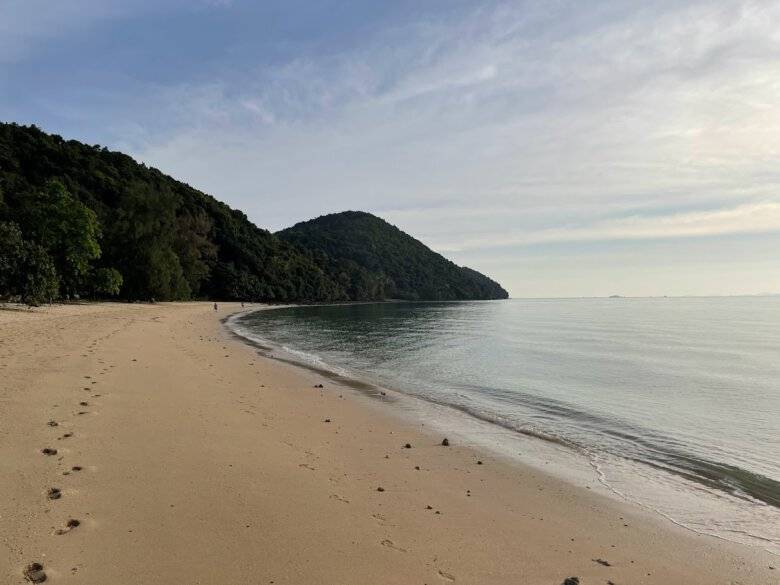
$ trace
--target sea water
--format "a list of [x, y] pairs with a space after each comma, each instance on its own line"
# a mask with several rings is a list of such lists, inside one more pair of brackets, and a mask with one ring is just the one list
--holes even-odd
[[585, 460], [599, 482], [615, 494], [656, 511], [692, 530], [753, 545], [780, 555], [780, 297], [731, 297], [727, 298], [567, 299], [431, 303], [384, 303], [293, 307], [253, 312], [234, 321], [234, 328], [240, 333], [304, 362], [411, 395], [437, 406], [425, 415], [452, 409], [502, 429], [505, 443], [511, 434], [553, 444]]

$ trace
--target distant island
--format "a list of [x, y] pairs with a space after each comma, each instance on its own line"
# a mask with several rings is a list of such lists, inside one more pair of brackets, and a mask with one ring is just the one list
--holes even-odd
[[396, 299], [413, 300], [507, 299], [508, 293], [496, 282], [474, 270], [458, 266], [385, 221], [368, 213], [351, 211], [316, 218], [274, 234], [253, 224], [243, 213], [124, 154], [45, 133], [36, 127], [2, 123], [0, 127], [0, 299], [16, 299], [32, 304], [63, 298], [118, 298], [128, 300], [182, 300], [201, 298], [271, 302], [328, 302]]

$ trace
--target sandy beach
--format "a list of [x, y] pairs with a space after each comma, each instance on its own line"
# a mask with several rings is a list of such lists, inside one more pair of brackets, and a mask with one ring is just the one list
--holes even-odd
[[224, 303], [216, 313], [208, 303], [75, 305], [0, 311], [0, 583], [25, 584], [24, 567], [40, 562], [48, 583], [99, 584], [426, 584], [559, 584], [575, 576], [581, 584], [770, 584], [780, 582], [777, 558], [763, 551], [695, 534], [634, 506], [456, 442], [444, 448], [441, 434], [432, 434], [379, 408], [367, 408], [365, 397], [313, 372], [264, 357], [229, 333], [220, 321], [241, 307]]

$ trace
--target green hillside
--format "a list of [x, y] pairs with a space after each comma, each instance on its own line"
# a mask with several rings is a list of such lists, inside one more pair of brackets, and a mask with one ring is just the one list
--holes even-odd
[[[433, 252], [421, 255], [422, 244], [401, 233], [398, 243], [416, 242], [417, 246], [375, 246], [375, 253], [393, 253], [392, 259], [353, 258], [348, 254], [332, 255], [320, 246], [309, 247], [299, 238], [281, 238], [252, 224], [245, 215], [212, 197], [117, 152], [44, 133], [39, 128], [0, 123], [0, 299], [19, 299], [32, 304], [58, 298], [118, 298], [130, 300], [180, 300], [194, 298], [280, 302], [316, 302], [378, 299], [396, 295], [403, 298], [487, 298], [484, 292], [492, 282], [479, 275], [470, 277]], [[346, 250], [357, 235], [344, 232]]]
[[508, 294], [498, 283], [471, 269], [460, 267], [430, 249], [422, 243], [380, 218], [364, 212], [348, 211], [310, 220], [278, 232], [278, 236], [302, 248], [318, 252], [324, 256], [326, 269], [340, 285], [346, 288], [350, 296], [356, 298], [391, 298], [407, 300], [437, 300], [498, 299], [507, 298]]

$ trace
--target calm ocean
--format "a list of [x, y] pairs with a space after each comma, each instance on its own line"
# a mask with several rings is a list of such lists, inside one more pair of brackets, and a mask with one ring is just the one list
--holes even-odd
[[780, 297], [524, 300], [445, 303], [388, 303], [284, 308], [254, 312], [233, 321], [237, 332], [297, 360], [412, 395], [441, 407], [451, 407], [487, 424], [564, 447], [582, 458], [603, 485], [618, 495], [652, 509], [693, 530], [752, 544], [780, 554]]

